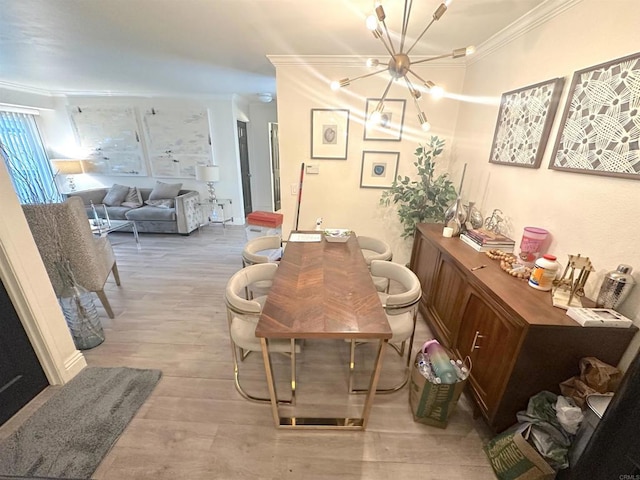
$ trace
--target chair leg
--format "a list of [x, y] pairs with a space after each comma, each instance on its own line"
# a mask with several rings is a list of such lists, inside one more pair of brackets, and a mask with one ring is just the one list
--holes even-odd
[[[236, 389], [241, 396], [247, 400], [258, 403], [270, 403], [271, 399], [269, 398], [253, 396], [245, 391], [242, 387], [240, 383], [239, 375], [238, 354], [236, 349], [239, 348], [231, 339], [231, 345], [234, 373], [234, 381]], [[278, 400], [278, 404], [283, 405], [295, 405], [295, 350], [293, 350], [292, 355], [292, 400]], [[242, 356], [245, 359], [249, 352], [248, 352]]]
[[116, 285], [119, 286], [121, 285], [119, 273], [116, 262], [114, 262], [114, 264], [112, 268], [112, 272]]
[[352, 339], [350, 343], [350, 355], [349, 372], [348, 389], [349, 393], [356, 393], [353, 388], [353, 380], [355, 365], [355, 347], [356, 345], [355, 340]]
[[114, 314], [109, 302], [103, 289], [99, 291], [95, 291], [102, 304], [109, 318], [113, 319], [114, 318]]
[[291, 362], [291, 399], [290, 404], [295, 406], [296, 386], [296, 360], [295, 339], [291, 339], [291, 356], [290, 354]]

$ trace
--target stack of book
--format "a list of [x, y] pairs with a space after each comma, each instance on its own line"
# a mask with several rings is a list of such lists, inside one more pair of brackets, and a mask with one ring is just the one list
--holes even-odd
[[461, 240], [476, 250], [476, 251], [483, 252], [490, 250], [498, 250], [510, 253], [514, 250], [515, 242], [507, 236], [489, 231], [483, 228], [477, 229], [470, 229], [460, 235]]

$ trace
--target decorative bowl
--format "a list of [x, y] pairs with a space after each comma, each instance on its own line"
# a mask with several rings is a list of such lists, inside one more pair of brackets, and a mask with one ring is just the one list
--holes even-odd
[[351, 234], [351, 230], [345, 229], [324, 229], [324, 235], [327, 242], [338, 243], [343, 243], [347, 242]]

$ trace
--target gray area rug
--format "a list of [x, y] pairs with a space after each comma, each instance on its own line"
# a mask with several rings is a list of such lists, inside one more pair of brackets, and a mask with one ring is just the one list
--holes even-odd
[[0, 443], [0, 477], [74, 479], [89, 479], [131, 419], [150, 394], [162, 375], [162, 371], [125, 368], [103, 368], [87, 367], [44, 404], [11, 435]]

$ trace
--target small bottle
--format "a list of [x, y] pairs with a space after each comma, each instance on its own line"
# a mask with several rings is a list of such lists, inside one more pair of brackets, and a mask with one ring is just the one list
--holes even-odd
[[459, 380], [455, 369], [451, 363], [448, 355], [444, 349], [436, 339], [425, 342], [425, 349], [428, 355], [435, 374], [441, 380], [442, 384], [454, 384]]
[[560, 266], [554, 255], [546, 254], [536, 260], [528, 282], [529, 286], [544, 291], [550, 291], [553, 285], [553, 281], [556, 277]]

